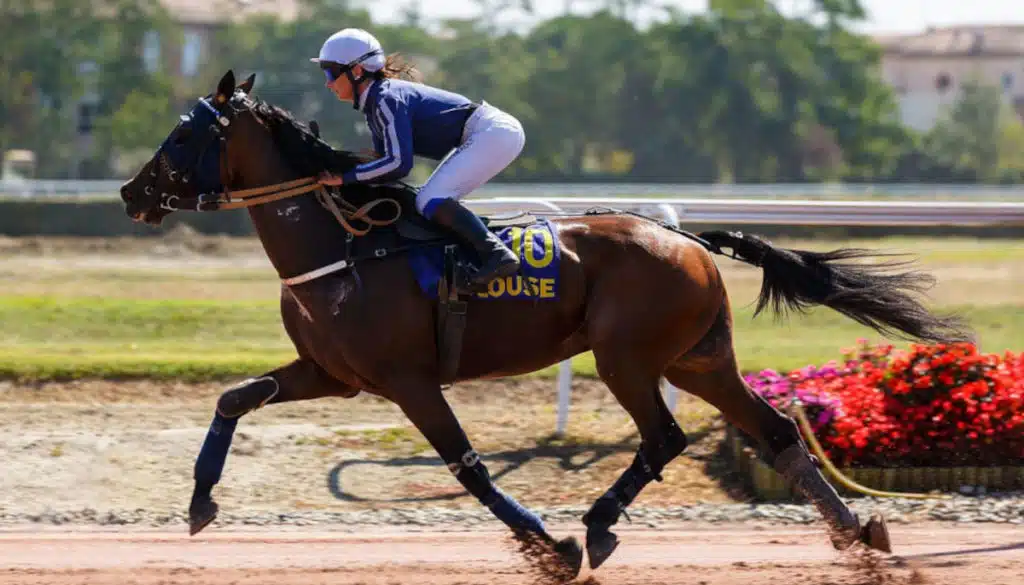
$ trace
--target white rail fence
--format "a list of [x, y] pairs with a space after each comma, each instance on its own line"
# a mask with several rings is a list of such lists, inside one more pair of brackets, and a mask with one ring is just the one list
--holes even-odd
[[[853, 199], [875, 198], [944, 199], [1024, 200], [1024, 185], [938, 184], [906, 184], [786, 183], [743, 184], [621, 183], [489, 183], [475, 191], [475, 195], [481, 197], [545, 198], [550, 197], [637, 197], [712, 198], [719, 200], [724, 198]], [[96, 197], [108, 199], [115, 199], [123, 180], [92, 180], [0, 179], [0, 196], [38, 199], [57, 198]]]
[[[591, 208], [605, 206], [640, 212], [662, 219], [674, 225], [684, 223], [750, 223], [808, 225], [878, 225], [885, 226], [918, 225], [981, 226], [1024, 226], [1024, 202], [994, 202], [964, 201], [960, 202], [822, 201], [725, 200], [644, 198], [552, 198], [501, 197], [468, 200], [468, 204], [479, 211], [493, 214], [548, 210], [559, 212], [580, 212]], [[571, 358], [560, 363], [557, 384], [556, 436], [563, 436], [568, 423], [573, 373]], [[675, 411], [679, 390], [663, 378], [660, 384], [670, 411]]]
[[[732, 224], [891, 226], [1024, 226], [1024, 186], [928, 185], [683, 185], [676, 184], [646, 185], [601, 184], [496, 185], [484, 186], [466, 203], [480, 212], [494, 215], [546, 210], [557, 212], [578, 213], [592, 208], [609, 207], [652, 215], [673, 224], [723, 223]], [[0, 195], [35, 199], [93, 197], [114, 199], [121, 181], [0, 181]], [[564, 434], [568, 421], [572, 380], [572, 359], [560, 362], [557, 387], [556, 435]], [[674, 411], [678, 392], [666, 379], [661, 381], [669, 408]], [[830, 197], [908, 197], [912, 200], [826, 200]], [[701, 195], [705, 198], [682, 198], [681, 195]], [[949, 200], [934, 200], [936, 196], [954, 198]], [[794, 196], [804, 196], [804, 199], [785, 199]], [[659, 196], [637, 197], [640, 193]], [[757, 199], [765, 196], [778, 199]], [[552, 197], [557, 192], [565, 195]]]

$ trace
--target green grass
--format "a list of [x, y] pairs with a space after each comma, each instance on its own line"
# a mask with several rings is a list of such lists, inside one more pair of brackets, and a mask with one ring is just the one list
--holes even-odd
[[[0, 378], [45, 379], [92, 377], [115, 378], [139, 377], [193, 380], [219, 379], [253, 375], [293, 360], [296, 355], [280, 324], [277, 301], [108, 300], [88, 298], [24, 297], [0, 297]], [[841, 348], [853, 345], [858, 337], [880, 341], [881, 337], [832, 311], [816, 310], [807, 316], [794, 316], [779, 324], [766, 314], [752, 320], [749, 306], [736, 308], [736, 346], [743, 371], [766, 368], [789, 369], [839, 358]], [[1024, 351], [1024, 306], [1005, 304], [959, 308], [976, 329], [983, 352]], [[593, 358], [587, 353], [574, 359], [574, 370], [581, 375], [595, 376]], [[545, 377], [557, 374], [556, 366], [537, 373]]]

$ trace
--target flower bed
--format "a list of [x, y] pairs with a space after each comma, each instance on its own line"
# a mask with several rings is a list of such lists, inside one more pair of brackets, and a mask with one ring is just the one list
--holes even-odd
[[[794, 401], [804, 408], [815, 435], [830, 459], [836, 466], [864, 479], [865, 486], [885, 489], [885, 485], [872, 485], [872, 478], [882, 482], [888, 469], [919, 469], [911, 475], [939, 477], [936, 469], [996, 468], [1000, 471], [969, 472], [974, 475], [999, 477], [997, 484], [1007, 484], [1003, 477], [1009, 475], [1009, 487], [1016, 487], [1019, 467], [1024, 468], [1024, 354], [982, 354], [971, 344], [939, 345], [912, 345], [908, 351], [894, 352], [891, 345], [871, 346], [861, 339], [857, 348], [845, 352], [842, 365], [832, 362], [822, 367], [809, 366], [784, 375], [769, 369], [746, 377], [752, 388], [774, 405], [787, 412]], [[734, 452], [742, 449], [744, 442], [732, 432]], [[914, 488], [889, 473], [890, 481], [906, 489]], [[929, 486], [921, 485], [919, 489], [932, 489], [943, 484], [937, 479]]]

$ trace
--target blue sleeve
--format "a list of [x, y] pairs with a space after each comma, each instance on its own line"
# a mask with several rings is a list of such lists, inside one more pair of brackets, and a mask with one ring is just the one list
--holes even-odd
[[359, 165], [342, 174], [344, 184], [358, 183], [383, 183], [400, 179], [410, 173], [414, 162], [411, 119], [407, 103], [389, 94], [384, 94], [377, 104], [376, 115], [383, 131], [383, 155], [379, 158]]

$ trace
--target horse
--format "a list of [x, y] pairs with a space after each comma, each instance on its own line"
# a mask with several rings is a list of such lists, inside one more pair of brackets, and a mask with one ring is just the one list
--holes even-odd
[[[495, 486], [479, 453], [471, 446], [443, 391], [461, 381], [526, 374], [591, 350], [599, 377], [633, 420], [642, 440], [631, 463], [583, 515], [586, 555], [593, 570], [605, 563], [621, 542], [611, 529], [649, 482], [662, 480], [661, 471], [687, 448], [688, 440], [658, 391], [661, 378], [717, 407], [725, 419], [759, 442], [761, 457], [820, 512], [833, 548], [844, 551], [857, 544], [891, 553], [885, 518], [877, 513], [864, 521], [846, 505], [820, 471], [821, 463], [810, 454], [794, 419], [772, 406], [745, 383], [736, 360], [730, 299], [714, 258], [715, 254], [761, 268], [764, 276], [754, 315], [769, 309], [778, 317], [820, 304], [879, 332], [930, 343], [970, 339], [970, 332], [957, 316], [935, 315], [914, 297], [934, 281], [927, 273], [891, 270], [903, 264], [861, 262], [873, 254], [857, 247], [820, 252], [781, 248], [761, 236], [718, 230], [694, 234], [657, 219], [609, 208], [540, 220], [536, 213], [515, 228], [527, 261], [547, 258], [550, 282], [521, 279], [531, 294], [488, 298], [496, 289], [511, 289], [513, 282], [467, 291], [456, 276], [473, 270], [475, 259], [449, 234], [418, 215], [412, 205], [416, 188], [407, 184], [323, 186], [316, 178], [325, 169], [338, 174], [366, 159], [364, 155], [334, 148], [320, 138], [316, 126], [252, 95], [255, 74], [238, 84], [230, 69], [211, 94], [199, 99], [179, 120], [151, 159], [119, 190], [126, 214], [135, 221], [157, 226], [171, 212], [245, 208], [272, 266], [281, 280], [280, 317], [298, 358], [224, 389], [195, 462], [194, 487], [187, 516], [192, 536], [214, 521], [219, 510], [211, 492], [220, 479], [236, 424], [243, 415], [269, 405], [328, 397], [351, 398], [364, 392], [393, 401], [430, 444], [460, 484], [522, 540], [540, 544], [570, 578], [579, 573], [585, 552], [575, 536], [555, 539], [538, 516]], [[427, 258], [425, 250], [435, 252], [436, 296], [417, 279], [411, 257]], [[497, 230], [500, 220], [488, 217], [489, 228]], [[391, 206], [392, 213], [381, 218], [381, 206]], [[555, 282], [556, 294], [543, 294]]]

